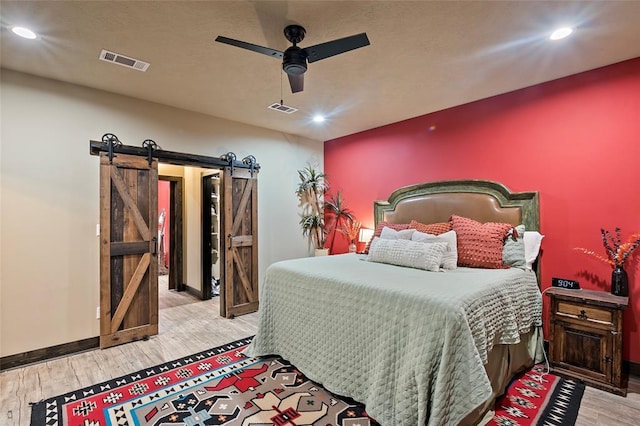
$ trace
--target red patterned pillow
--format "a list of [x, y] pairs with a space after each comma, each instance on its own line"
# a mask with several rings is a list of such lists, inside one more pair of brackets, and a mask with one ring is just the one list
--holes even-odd
[[505, 268], [502, 255], [504, 241], [509, 231], [514, 226], [506, 223], [492, 223], [494, 222], [481, 223], [468, 218], [452, 215], [451, 220], [453, 230], [456, 232], [458, 257], [458, 265], [463, 266], [481, 268], [496, 269]]
[[377, 224], [377, 226], [371, 239], [367, 244], [364, 251], [365, 254], [368, 254], [371, 243], [375, 237], [380, 237], [383, 227], [387, 227], [397, 231], [405, 230], [410, 228], [409, 224], [395, 224], [384, 221]]
[[412, 220], [409, 225], [409, 227], [418, 231], [421, 232], [433, 235], [438, 235], [442, 234], [451, 230], [451, 222], [444, 222], [428, 224], [424, 224], [419, 222], [415, 220]]

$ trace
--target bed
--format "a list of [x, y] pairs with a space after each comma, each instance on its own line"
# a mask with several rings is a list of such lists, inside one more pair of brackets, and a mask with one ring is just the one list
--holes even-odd
[[[369, 415], [385, 426], [412, 425], [478, 424], [482, 422], [496, 397], [502, 393], [513, 375], [536, 362], [540, 354], [542, 300], [535, 272], [526, 268], [491, 269], [460, 267], [444, 272], [436, 272], [371, 261], [370, 255], [350, 254], [297, 259], [275, 263], [268, 268], [261, 293], [258, 332], [246, 352], [252, 356], [276, 354], [290, 361], [306, 375], [334, 393], [352, 398], [365, 404]], [[398, 189], [387, 200], [374, 203], [375, 224], [407, 224], [414, 221], [424, 224], [447, 222], [454, 216], [485, 222], [524, 226], [528, 232], [539, 228], [538, 196], [536, 192], [513, 193], [500, 183], [478, 180], [423, 183]]]

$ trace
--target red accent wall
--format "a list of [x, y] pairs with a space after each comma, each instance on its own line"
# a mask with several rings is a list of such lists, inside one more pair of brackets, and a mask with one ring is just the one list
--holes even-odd
[[[170, 207], [170, 182], [168, 181], [158, 180], [158, 218], [163, 209], [165, 210], [164, 237], [164, 256], [165, 266], [169, 267], [169, 245]], [[158, 225], [158, 231], [160, 231], [160, 227]], [[160, 240], [158, 244], [160, 248]]]
[[[539, 190], [541, 209], [541, 232], [545, 235], [541, 265], [543, 289], [551, 285], [551, 277], [578, 279], [583, 288], [610, 291], [611, 267], [573, 249], [582, 246], [604, 255], [600, 232], [601, 227], [611, 230], [620, 226], [625, 238], [632, 232], [640, 232], [640, 57], [624, 62], [337, 139], [326, 141], [324, 151], [325, 171], [333, 189], [342, 189], [347, 204], [366, 227], [373, 227], [373, 200], [385, 200], [393, 190], [403, 186], [427, 181], [457, 179], [486, 179], [501, 182], [514, 191]], [[623, 357], [640, 364], [640, 248], [624, 267], [630, 276], [629, 308], [625, 313]], [[545, 296], [545, 321], [549, 315]]]

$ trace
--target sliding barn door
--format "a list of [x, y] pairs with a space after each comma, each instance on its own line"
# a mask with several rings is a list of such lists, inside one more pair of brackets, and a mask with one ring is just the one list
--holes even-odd
[[222, 233], [221, 237], [222, 247], [221, 251], [223, 288], [221, 292], [220, 315], [229, 318], [257, 311], [258, 307], [258, 262], [257, 221], [257, 170], [252, 173], [245, 169], [231, 169], [227, 167], [224, 171], [221, 184], [222, 206], [221, 227]]
[[146, 157], [131, 156], [119, 154], [110, 162], [108, 156], [102, 152], [100, 162], [100, 304], [101, 309], [100, 328], [100, 347], [104, 348], [141, 339], [158, 333], [158, 277], [157, 242], [157, 160], [149, 164]]

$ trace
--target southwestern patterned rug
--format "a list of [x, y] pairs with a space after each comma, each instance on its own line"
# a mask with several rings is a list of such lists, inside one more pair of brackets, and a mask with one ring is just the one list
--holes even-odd
[[564, 379], [553, 374], [544, 374], [545, 366], [540, 364], [522, 373], [512, 380], [505, 394], [495, 402], [495, 415], [488, 425], [515, 426], [542, 425], [546, 426], [561, 425], [575, 425], [585, 387], [583, 384]]
[[[207, 425], [342, 426], [380, 426], [368, 416], [363, 405], [352, 400], [334, 395], [308, 379], [290, 363], [277, 357], [263, 358], [247, 358], [240, 352], [252, 339], [248, 338], [86, 388], [39, 402], [32, 407], [31, 426], [81, 425], [86, 426], [111, 425]], [[565, 392], [553, 397], [554, 389], [564, 388], [562, 383], [572, 383], [548, 374], [541, 383], [536, 381], [528, 398], [534, 398], [533, 393], [540, 395], [544, 403], [533, 403], [537, 408], [532, 408], [524, 414], [539, 420], [535, 413], [553, 406], [554, 400], [564, 407], [567, 403]], [[510, 420], [504, 412], [497, 412], [493, 421], [499, 425], [537, 424], [523, 422], [513, 407], [504, 410], [514, 415]], [[554, 385], [547, 393], [534, 386], [539, 383], [544, 387]], [[582, 392], [573, 404], [577, 412]], [[519, 408], [523, 402], [511, 401]], [[573, 424], [552, 422], [547, 424]]]

